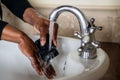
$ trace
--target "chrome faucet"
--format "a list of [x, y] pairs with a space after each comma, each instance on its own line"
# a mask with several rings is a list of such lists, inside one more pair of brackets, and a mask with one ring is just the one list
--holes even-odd
[[55, 22], [60, 14], [65, 11], [67, 11], [73, 13], [77, 18], [80, 26], [81, 32], [82, 33], [78, 32], [75, 32], [74, 35], [81, 39], [81, 44], [79, 48], [78, 47], [78, 52], [80, 53], [79, 55], [83, 58], [92, 59], [96, 57], [97, 57], [96, 50], [99, 46], [100, 48], [100, 43], [95, 40], [95, 38], [94, 33], [96, 29], [102, 30], [102, 27], [100, 26], [98, 27], [94, 25], [94, 23], [95, 19], [93, 17], [90, 21], [89, 23], [86, 18], [82, 12], [83, 11], [81, 11], [77, 8], [72, 6], [64, 5], [65, 6], [61, 6], [54, 9], [49, 16], [50, 21]]

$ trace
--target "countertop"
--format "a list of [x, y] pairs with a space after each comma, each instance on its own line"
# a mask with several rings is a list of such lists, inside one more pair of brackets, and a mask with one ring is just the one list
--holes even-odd
[[101, 42], [101, 48], [106, 51], [110, 59], [110, 65], [107, 72], [102, 79], [99, 80], [120, 80], [120, 44], [116, 43], [105, 42]]

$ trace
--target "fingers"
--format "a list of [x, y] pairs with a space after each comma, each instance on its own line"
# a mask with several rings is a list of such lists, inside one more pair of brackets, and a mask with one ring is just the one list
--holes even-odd
[[46, 43], [46, 34], [42, 35], [40, 33], [40, 42], [42, 46]]
[[56, 73], [53, 67], [51, 66], [53, 65], [47, 65], [49, 66], [44, 65], [44, 64], [40, 58], [39, 63], [39, 67], [38, 67], [36, 62], [35, 64], [37, 65], [33, 65], [33, 66], [38, 74], [41, 75], [43, 72], [45, 76], [49, 79], [53, 79], [56, 75]]
[[54, 24], [53, 33], [53, 42], [56, 47], [57, 45], [57, 38], [58, 28], [58, 24], [56, 23]]
[[36, 61], [34, 60], [33, 59], [34, 62], [32, 63], [36, 65], [33, 65], [33, 66], [38, 74], [41, 75], [42, 73], [49, 79], [51, 79], [55, 77], [56, 75], [55, 71], [52, 65], [51, 64], [49, 65], [45, 65], [43, 61], [39, 55], [37, 54], [35, 55], [36, 59], [35, 57]]
[[42, 74], [42, 70], [40, 65], [39, 64], [39, 63], [36, 58], [29, 58], [31, 62], [31, 64], [37, 73], [41, 76]]
[[[46, 36], [49, 31], [49, 26], [50, 22], [46, 19], [42, 18], [38, 18], [40, 19], [37, 19], [34, 25], [34, 30], [40, 34], [40, 38], [43, 39], [41, 41], [42, 45], [44, 45], [46, 41]], [[55, 39], [57, 39], [58, 25], [57, 23], [54, 24], [53, 35], [53, 42], [56, 47], [57, 44], [57, 40]]]
[[[38, 63], [37, 63], [33, 64], [33, 66], [38, 74], [40, 74], [40, 68], [41, 68], [42, 71], [47, 78], [50, 79], [54, 78], [56, 75], [56, 73], [52, 65], [50, 65], [46, 67], [41, 59], [36, 56], [37, 60], [38, 59], [39, 65], [40, 66], [39, 68], [37, 64], [38, 64]], [[40, 23], [40, 22], [35, 25], [37, 26], [33, 27], [37, 29], [35, 29], [38, 33], [39, 31], [40, 37], [40, 41], [41, 45], [44, 45], [46, 42], [46, 37], [49, 30], [49, 21], [48, 20], [44, 20], [44, 18], [41, 24]], [[57, 44], [57, 40], [55, 39], [57, 39], [58, 25], [57, 23], [54, 24], [53, 35], [53, 42], [56, 47]]]
[[33, 25], [35, 26], [33, 27], [36, 32], [40, 34], [40, 32], [37, 26]]
[[51, 79], [55, 77], [56, 75], [55, 71], [51, 64], [44, 69], [43, 70], [44, 73], [48, 79]]
[[47, 67], [46, 71], [47, 69], [48, 73], [53, 74], [51, 75], [56, 76], [56, 73], [52, 65], [51, 64]]

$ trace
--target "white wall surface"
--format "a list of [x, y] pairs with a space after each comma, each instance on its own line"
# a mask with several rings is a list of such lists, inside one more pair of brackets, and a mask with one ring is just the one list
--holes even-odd
[[103, 7], [108, 9], [113, 8], [111, 9], [116, 8], [120, 8], [120, 0], [29, 0], [32, 5], [36, 7], [55, 7], [61, 5], [74, 5], [84, 8], [103, 8]]

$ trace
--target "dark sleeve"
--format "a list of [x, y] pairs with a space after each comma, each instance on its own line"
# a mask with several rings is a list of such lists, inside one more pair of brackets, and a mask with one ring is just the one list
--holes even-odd
[[8, 23], [4, 21], [0, 20], [0, 40], [1, 38], [2, 32], [4, 28]]
[[26, 8], [31, 7], [32, 7], [28, 1], [29, 0], [1, 0], [1, 1], [12, 13], [18, 17], [23, 20], [23, 14]]

